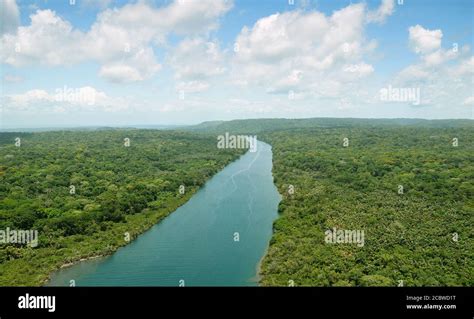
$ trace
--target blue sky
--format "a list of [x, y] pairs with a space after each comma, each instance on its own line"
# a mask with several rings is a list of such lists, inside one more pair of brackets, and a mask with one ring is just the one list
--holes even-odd
[[431, 118], [472, 118], [474, 103], [473, 83], [474, 5], [470, 0], [404, 0], [402, 5], [396, 0], [368, 1], [296, 0], [291, 5], [288, 0], [237, 1], [223, 0], [139, 1], [78, 0], [72, 5], [67, 1], [24, 1], [4, 0], [2, 4], [1, 57], [1, 128], [69, 126], [161, 124], [191, 124], [209, 120], [273, 117], [300, 118], [306, 117]]

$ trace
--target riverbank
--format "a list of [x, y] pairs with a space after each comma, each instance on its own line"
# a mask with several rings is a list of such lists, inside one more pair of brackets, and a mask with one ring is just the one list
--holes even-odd
[[[125, 240], [124, 236], [118, 241], [113, 243], [112, 246], [108, 245], [101, 251], [91, 251], [84, 255], [75, 256], [68, 260], [64, 263], [50, 271], [47, 277], [43, 280], [42, 285], [47, 285], [49, 282], [53, 273], [58, 270], [70, 267], [82, 262], [97, 258], [105, 257], [111, 255], [120, 248], [131, 243], [143, 233], [150, 229], [151, 227], [160, 222], [170, 214], [185, 203], [197, 192], [198, 188], [190, 190], [169, 207], [168, 209], [155, 212], [143, 212], [142, 214], [130, 216], [125, 228], [130, 229], [130, 231], [127, 231], [130, 235], [129, 241]], [[120, 225], [120, 229], [124, 228], [124, 225]], [[113, 235], [117, 233], [117, 231], [112, 231]], [[140, 223], [142, 226], [137, 229]], [[143, 215], [150, 215], [147, 217]], [[110, 237], [106, 235], [105, 237]]]
[[258, 285], [258, 264], [265, 252], [272, 234], [272, 222], [277, 216], [277, 208], [280, 197], [273, 183], [270, 145], [260, 143], [258, 153], [247, 152], [244, 156], [230, 164], [210, 179], [202, 189], [194, 194], [189, 201], [137, 239], [134, 243], [118, 251], [110, 257], [69, 267], [55, 273], [50, 284], [60, 286], [68, 285], [70, 280], [74, 279], [77, 286], [249, 286]]
[[[150, 212], [150, 211], [137, 215], [128, 216], [129, 227], [133, 230], [128, 232], [130, 235], [129, 241], [121, 240], [110, 246], [108, 245], [102, 250], [99, 251], [87, 252], [70, 259], [60, 265], [49, 271], [47, 278], [42, 281], [41, 285], [48, 285], [50, 282], [52, 274], [62, 269], [74, 266], [82, 262], [86, 262], [93, 259], [106, 257], [115, 253], [118, 249], [131, 243], [148, 230], [155, 225], [159, 223], [180, 207], [188, 202], [200, 188], [191, 188], [193, 189], [187, 190], [185, 194], [178, 198], [178, 201], [164, 211], [158, 211], [154, 213]], [[238, 154], [236, 158], [223, 166], [216, 174], [229, 165], [239, 160], [245, 153], [241, 154]], [[152, 215], [146, 220], [137, 217], [144, 214]], [[135, 229], [137, 225], [143, 225], [137, 230]], [[137, 218], [140, 220], [133, 220]], [[212, 179], [213, 176], [208, 179]]]
[[[33, 133], [25, 136], [21, 150], [12, 144], [1, 144], [4, 139], [0, 139], [0, 158], [4, 159], [0, 168], [0, 229], [33, 229], [38, 231], [38, 245], [34, 248], [23, 245], [0, 245], [0, 286], [39, 286], [48, 281], [50, 274], [62, 266], [76, 263], [83, 259], [111, 254], [130, 242], [183, 204], [213, 176], [242, 155], [243, 150], [216, 150], [215, 136], [204, 134], [200, 135], [177, 131], [133, 130], [113, 130]], [[122, 142], [125, 137], [135, 142], [129, 147], [124, 147]], [[185, 195], [180, 195], [181, 185], [185, 185]]]
[[[64, 261], [58, 262], [47, 267], [47, 274], [45, 273], [38, 278], [40, 282], [35, 281], [30, 284], [34, 286], [41, 285], [48, 285], [52, 274], [58, 270], [70, 267], [82, 262], [111, 255], [120, 248], [133, 242], [136, 238], [156, 224], [160, 222], [179, 207], [183, 205], [194, 195], [199, 188], [188, 190], [188, 192], [174, 202], [169, 204], [168, 208], [154, 212], [148, 211], [136, 215], [128, 216], [126, 223], [122, 223], [110, 230], [98, 235], [96, 239], [88, 240], [82, 242], [80, 246], [86, 248], [82, 250], [73, 249], [78, 254], [65, 254]], [[130, 238], [128, 241], [124, 239], [124, 232], [129, 233]], [[75, 241], [76, 238], [64, 238], [64, 240]], [[96, 249], [97, 245], [102, 248]], [[40, 251], [39, 256], [43, 255]], [[41, 248], [38, 250], [46, 250]], [[38, 257], [42, 260], [44, 258]]]
[[[263, 264], [266, 257], [270, 249], [271, 240], [272, 240], [274, 233], [274, 227], [275, 223], [280, 217], [280, 205], [284, 197], [279, 191], [278, 187], [275, 183], [275, 176], [274, 172], [275, 164], [273, 153], [272, 154], [272, 168], [271, 173], [272, 177], [272, 181], [275, 186], [280, 198], [278, 205], [277, 212], [277, 216], [273, 222], [272, 225], [272, 236], [266, 248], [264, 253], [260, 259], [257, 265], [256, 276], [256, 281], [258, 286], [263, 286], [262, 283], [263, 277], [262, 273], [263, 269]], [[264, 140], [264, 142], [270, 145], [271, 147], [271, 145], [268, 141]]]

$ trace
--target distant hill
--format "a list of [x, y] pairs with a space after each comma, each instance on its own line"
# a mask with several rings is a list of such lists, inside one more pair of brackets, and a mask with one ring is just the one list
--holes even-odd
[[132, 129], [146, 129], [169, 130], [177, 129], [183, 126], [179, 125], [127, 125], [125, 126], [89, 126], [67, 127], [53, 127], [31, 128], [12, 128], [0, 129], [0, 133], [9, 132], [38, 132], [61, 131], [96, 131], [109, 130]]
[[93, 126], [71, 127], [28, 128], [20, 128], [0, 129], [0, 133], [15, 132], [35, 132], [58, 131], [99, 131], [106, 130], [139, 129], [176, 130], [213, 133], [224, 132], [255, 134], [265, 131], [284, 130], [317, 127], [330, 127], [334, 128], [338, 127], [397, 126], [410, 126], [439, 128], [474, 127], [474, 120], [464, 119], [431, 120], [421, 119], [374, 119], [352, 118], [317, 118], [293, 119], [267, 118], [269, 119], [244, 119], [225, 121], [221, 120], [215, 121], [206, 121], [196, 125], [137, 125], [115, 126]]
[[181, 128], [185, 130], [208, 132], [220, 132], [227, 131], [237, 133], [257, 134], [258, 132], [288, 129], [293, 129], [313, 127], [345, 127], [378, 126], [410, 126], [439, 128], [446, 127], [454, 128], [459, 127], [473, 127], [474, 121], [465, 119], [432, 120], [418, 119], [370, 119], [348, 118], [310, 118], [308, 119], [253, 119], [222, 121], [212, 121], [204, 122], [200, 124]]

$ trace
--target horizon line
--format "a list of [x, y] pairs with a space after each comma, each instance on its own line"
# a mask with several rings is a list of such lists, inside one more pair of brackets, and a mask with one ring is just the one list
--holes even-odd
[[89, 129], [106, 128], [110, 129], [119, 128], [140, 128], [163, 127], [171, 128], [195, 126], [198, 125], [211, 122], [229, 122], [234, 121], [257, 120], [298, 120], [321, 119], [343, 119], [366, 120], [411, 120], [434, 121], [473, 121], [474, 118], [445, 118], [439, 119], [417, 118], [412, 118], [398, 117], [388, 118], [379, 117], [381, 118], [351, 117], [312, 117], [296, 118], [274, 117], [264, 117], [260, 118], [242, 118], [227, 120], [209, 120], [185, 124], [172, 123], [174, 124], [103, 124], [81, 125], [67, 125], [61, 126], [49, 125], [33, 127], [29, 126], [21, 127], [22, 126], [8, 127], [0, 127], [0, 132], [7, 132], [17, 130], [42, 130], [79, 129]]

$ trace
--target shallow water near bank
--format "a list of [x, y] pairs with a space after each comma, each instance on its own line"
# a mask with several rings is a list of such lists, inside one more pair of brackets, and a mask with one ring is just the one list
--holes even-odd
[[208, 181], [189, 201], [127, 246], [121, 248], [111, 256], [85, 261], [60, 270], [51, 275], [50, 286], [69, 286], [72, 279], [77, 286], [253, 286], [258, 284], [258, 265], [265, 252], [272, 234], [272, 224], [276, 217], [280, 196], [273, 182], [272, 171], [272, 154], [270, 145], [259, 141], [256, 153], [248, 152], [236, 161], [230, 164]]

